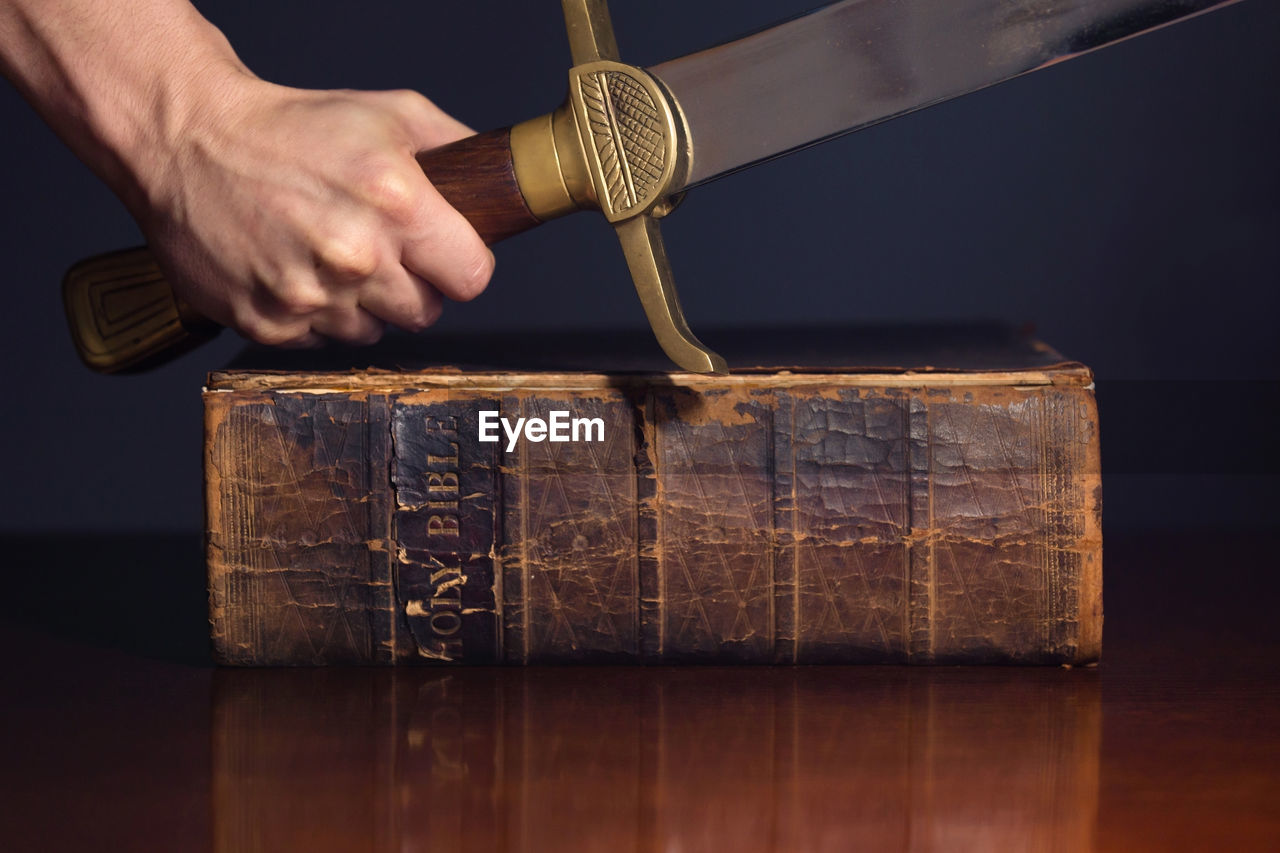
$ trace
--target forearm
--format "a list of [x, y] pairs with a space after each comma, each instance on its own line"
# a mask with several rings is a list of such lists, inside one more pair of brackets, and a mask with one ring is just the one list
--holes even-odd
[[0, 68], [72, 150], [135, 210], [149, 192], [145, 175], [168, 167], [162, 160], [164, 152], [177, 150], [179, 139], [187, 132], [196, 113], [220, 102], [217, 90], [249, 75], [223, 35], [184, 0], [0, 0]]

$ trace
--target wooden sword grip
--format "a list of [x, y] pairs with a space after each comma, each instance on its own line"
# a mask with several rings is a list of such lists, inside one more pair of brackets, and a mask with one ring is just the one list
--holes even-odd
[[542, 224], [529, 210], [517, 181], [512, 157], [510, 128], [503, 128], [463, 139], [445, 146], [420, 153], [416, 158], [431, 182], [447, 201], [467, 218], [486, 243], [490, 245]]
[[[136, 248], [88, 258], [72, 266], [63, 281], [64, 302], [71, 334], [82, 361], [93, 370], [104, 373], [133, 372], [160, 365], [215, 337], [220, 327], [200, 315], [176, 296], [148, 249]], [[418, 161], [441, 195], [470, 221], [488, 245], [541, 224], [528, 210], [515, 177], [510, 146], [510, 128], [476, 135], [418, 155]]]

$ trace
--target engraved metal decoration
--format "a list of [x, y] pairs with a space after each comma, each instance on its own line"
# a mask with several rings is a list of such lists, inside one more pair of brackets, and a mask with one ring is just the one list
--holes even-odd
[[663, 123], [658, 109], [642, 84], [629, 75], [615, 70], [582, 74], [578, 79], [579, 90], [584, 106], [593, 144], [600, 161], [605, 190], [600, 199], [602, 208], [610, 215], [622, 214], [652, 198], [662, 178], [667, 154]]
[[685, 371], [727, 373], [726, 361], [696, 339], [684, 318], [657, 222], [674, 207], [691, 168], [692, 152], [686, 123], [676, 100], [656, 78], [643, 69], [618, 62], [618, 53], [605, 0], [562, 0], [574, 64], [569, 73], [569, 101], [553, 113], [515, 125], [510, 133], [513, 169], [530, 213], [543, 221], [579, 209], [598, 208], [616, 228], [634, 284], [657, 341], [670, 358]]
[[[575, 64], [570, 71], [569, 109], [578, 132], [577, 146], [567, 144], [562, 135], [555, 135], [557, 169], [563, 186], [568, 187], [580, 169], [590, 176], [589, 198], [573, 198], [581, 206], [598, 206], [617, 231], [640, 300], [659, 344], [671, 359], [687, 372], [727, 373], [727, 362], [696, 339], [683, 315], [657, 221], [677, 203], [673, 196], [684, 184], [693, 159], [684, 117], [675, 98], [648, 71], [619, 62], [605, 0], [562, 0]], [[552, 119], [551, 128], [566, 126], [564, 107]]]
[[605, 61], [576, 67], [572, 70], [570, 100], [584, 151], [587, 155], [597, 203], [608, 219], [616, 223], [647, 212], [668, 194], [682, 159], [680, 126], [676, 116], [676, 107], [647, 73], [638, 68]]

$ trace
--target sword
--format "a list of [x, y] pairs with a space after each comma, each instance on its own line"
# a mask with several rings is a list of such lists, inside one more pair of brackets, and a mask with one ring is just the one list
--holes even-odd
[[[658, 343], [677, 366], [692, 373], [727, 372], [725, 361], [695, 338], [683, 316], [658, 224], [691, 188], [779, 156], [990, 86], [1239, 0], [841, 0], [754, 34], [645, 69], [621, 62], [605, 0], [562, 0], [572, 58], [567, 101], [552, 113], [419, 154], [418, 161], [437, 189], [491, 244], [558, 217], [582, 210], [597, 210], [615, 227], [631, 277]], [[62, 288], [72, 337], [83, 362], [102, 373], [131, 372], [161, 363], [212, 337], [219, 329], [178, 298], [146, 248], [93, 257], [71, 267]]]

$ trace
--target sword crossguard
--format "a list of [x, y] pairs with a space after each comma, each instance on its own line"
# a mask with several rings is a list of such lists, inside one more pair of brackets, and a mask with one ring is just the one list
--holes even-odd
[[692, 154], [687, 127], [678, 103], [662, 83], [643, 69], [620, 62], [606, 0], [562, 0], [574, 66], [569, 71], [569, 95], [566, 104], [552, 114], [517, 125], [512, 130], [512, 158], [517, 178], [530, 212], [541, 221], [579, 209], [598, 208], [615, 227], [644, 310], [660, 346], [677, 365], [693, 373], [727, 373], [725, 361], [699, 341], [689, 328], [679, 303], [671, 268], [656, 220], [670, 212], [680, 198], [673, 190], [684, 186], [691, 167]]

